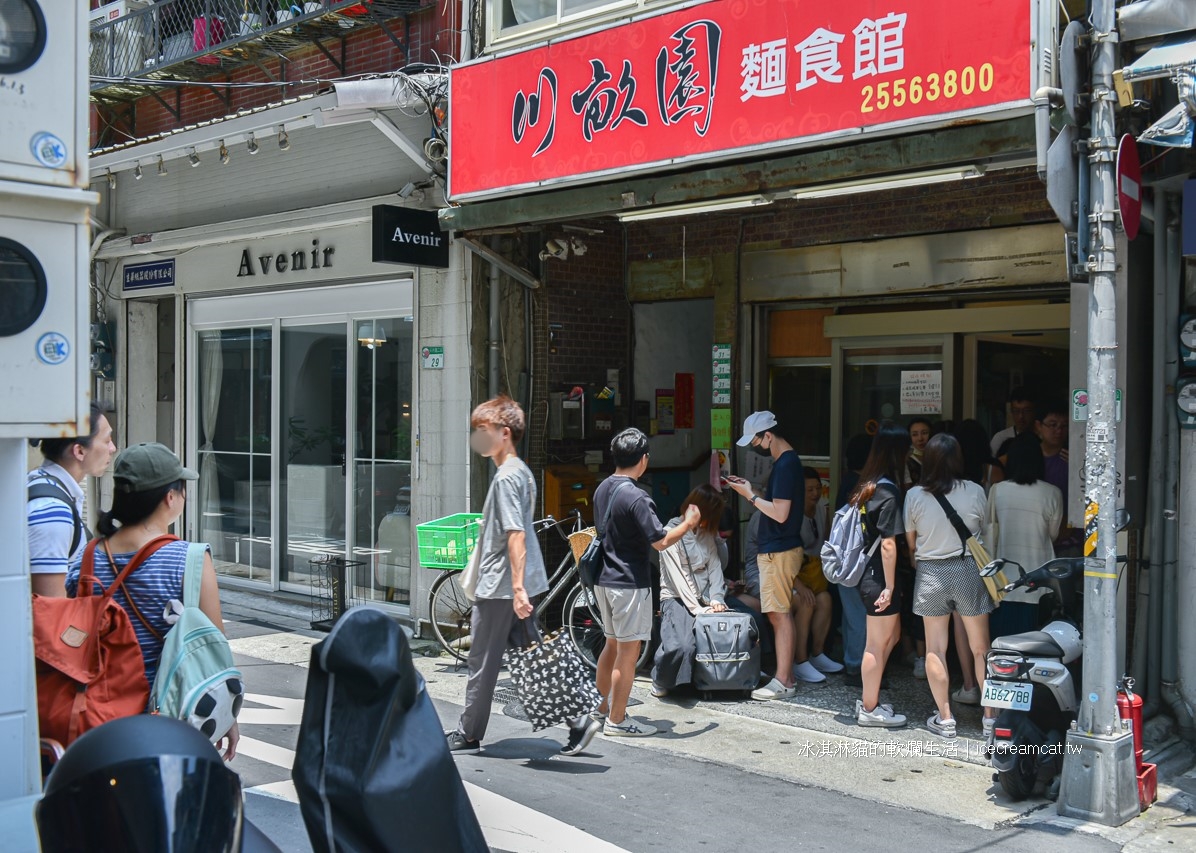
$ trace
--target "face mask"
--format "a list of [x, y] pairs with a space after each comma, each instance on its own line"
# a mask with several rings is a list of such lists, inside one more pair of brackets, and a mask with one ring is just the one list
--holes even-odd
[[486, 456], [492, 449], [495, 443], [493, 435], [488, 430], [478, 430], [471, 434], [469, 442], [472, 450], [480, 456]]
[[762, 441], [761, 444], [751, 446], [751, 448], [755, 453], [763, 457], [771, 457], [771, 450], [764, 447]]

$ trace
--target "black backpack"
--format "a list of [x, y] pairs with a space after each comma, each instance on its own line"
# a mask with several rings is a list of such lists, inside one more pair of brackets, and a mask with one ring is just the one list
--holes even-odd
[[36, 483], [28, 486], [27, 501], [45, 498], [57, 500], [67, 505], [71, 511], [74, 527], [74, 531], [70, 548], [68, 552], [68, 559], [74, 555], [85, 534], [90, 540], [90, 533], [86, 528], [78, 510], [76, 502], [65, 486], [59, 479], [41, 470], [38, 474], [52, 481], [48, 483]]

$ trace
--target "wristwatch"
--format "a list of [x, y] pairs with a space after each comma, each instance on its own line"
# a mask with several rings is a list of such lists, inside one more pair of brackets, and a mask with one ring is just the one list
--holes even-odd
[[749, 500], [749, 504], [755, 505], [758, 499], [758, 495], [753, 494]]

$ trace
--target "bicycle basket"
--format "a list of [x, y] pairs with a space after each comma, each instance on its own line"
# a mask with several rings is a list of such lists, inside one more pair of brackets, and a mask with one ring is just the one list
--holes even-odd
[[480, 514], [460, 513], [417, 525], [416, 530], [420, 563], [424, 568], [439, 569], [465, 569], [480, 534]]

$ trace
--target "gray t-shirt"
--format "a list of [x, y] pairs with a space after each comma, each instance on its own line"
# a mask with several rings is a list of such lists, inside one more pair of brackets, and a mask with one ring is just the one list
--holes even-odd
[[548, 587], [545, 565], [533, 524], [533, 513], [537, 492], [534, 476], [526, 464], [516, 457], [510, 457], [498, 470], [490, 486], [483, 509], [479, 562], [479, 577], [476, 593], [477, 599], [513, 599], [507, 533], [520, 530], [525, 532], [526, 555], [524, 586], [530, 598], [546, 592]]

